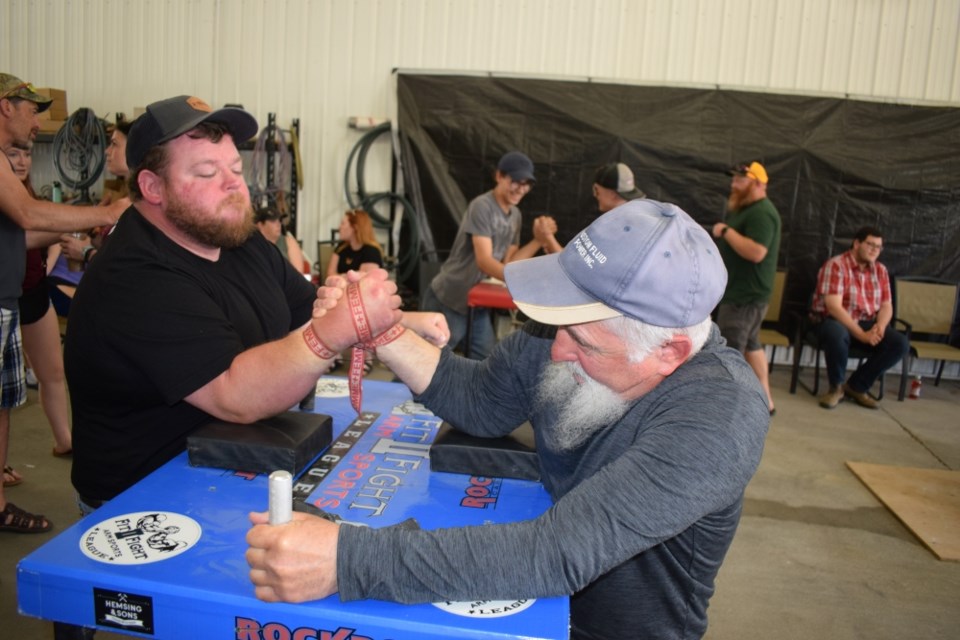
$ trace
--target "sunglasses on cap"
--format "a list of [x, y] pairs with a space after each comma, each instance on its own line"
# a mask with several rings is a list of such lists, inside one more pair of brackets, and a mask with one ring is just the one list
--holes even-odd
[[35, 93], [35, 87], [30, 83], [22, 83], [10, 89], [1, 95], [0, 94], [0, 99], [4, 99], [9, 97], [13, 94], [18, 92], [23, 89], [28, 89], [26, 90], [32, 93]]
[[733, 172], [738, 175], [749, 177], [753, 179], [759, 179], [759, 177], [753, 173], [750, 169], [750, 165], [745, 164], [741, 164], [734, 167]]

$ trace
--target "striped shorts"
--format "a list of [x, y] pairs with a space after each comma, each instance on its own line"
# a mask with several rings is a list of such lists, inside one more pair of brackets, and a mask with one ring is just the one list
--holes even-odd
[[26, 402], [26, 393], [25, 374], [18, 311], [0, 308], [0, 409], [12, 409]]

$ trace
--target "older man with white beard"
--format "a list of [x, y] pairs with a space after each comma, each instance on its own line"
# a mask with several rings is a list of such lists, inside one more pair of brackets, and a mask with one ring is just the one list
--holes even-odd
[[[372, 598], [403, 602], [544, 597], [571, 594], [571, 635], [575, 638], [700, 638], [707, 628], [706, 610], [716, 576], [737, 527], [745, 488], [759, 463], [769, 419], [764, 392], [741, 354], [725, 346], [709, 316], [724, 290], [727, 275], [716, 247], [705, 230], [675, 205], [636, 199], [603, 215], [558, 253], [507, 265], [506, 282], [519, 308], [534, 321], [501, 342], [485, 362], [473, 362], [431, 347], [408, 332], [376, 351], [427, 406], [455, 426], [476, 436], [498, 437], [529, 419], [535, 432], [542, 480], [556, 504], [536, 520], [508, 524], [426, 531], [343, 527], [300, 513], [286, 526], [266, 526], [266, 514], [253, 514], [247, 556], [257, 596], [263, 600], [301, 602], [339, 592], [341, 600]], [[329, 286], [318, 303], [324, 309], [338, 307], [341, 289]]]

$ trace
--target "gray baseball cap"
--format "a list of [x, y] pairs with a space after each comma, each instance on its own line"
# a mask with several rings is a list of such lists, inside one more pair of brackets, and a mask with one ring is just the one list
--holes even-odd
[[645, 199], [638, 199], [626, 203], [602, 215], [567, 244], [562, 252], [510, 263], [505, 268], [506, 284], [518, 308], [533, 320], [552, 325], [568, 325], [626, 316], [660, 327], [681, 328], [695, 325], [708, 317], [723, 295], [727, 281], [727, 272], [716, 245], [705, 229], [676, 205]]

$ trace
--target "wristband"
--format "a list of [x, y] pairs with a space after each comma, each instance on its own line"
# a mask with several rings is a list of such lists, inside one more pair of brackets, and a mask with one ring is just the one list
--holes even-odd
[[724, 237], [727, 232], [730, 228], [728, 225], [725, 225], [723, 229], [721, 230], [720, 237]]
[[85, 265], [89, 263], [90, 253], [94, 251], [95, 247], [91, 245], [88, 245], [83, 248], [82, 253], [82, 261]]
[[321, 359], [331, 359], [338, 355], [335, 351], [331, 350], [326, 344], [322, 342], [313, 329], [312, 324], [308, 324], [302, 333], [305, 342], [312, 352]]
[[[405, 328], [399, 324], [395, 325], [377, 336], [373, 337], [360, 292], [358, 283], [352, 283], [346, 287], [346, 303], [358, 341], [351, 346], [351, 359], [348, 377], [350, 403], [358, 414], [362, 412], [362, 382], [364, 358], [364, 350], [375, 352], [376, 348], [392, 342], [405, 332]], [[323, 359], [331, 359], [338, 354], [321, 341], [310, 324], [303, 331], [304, 340], [313, 353]]]

